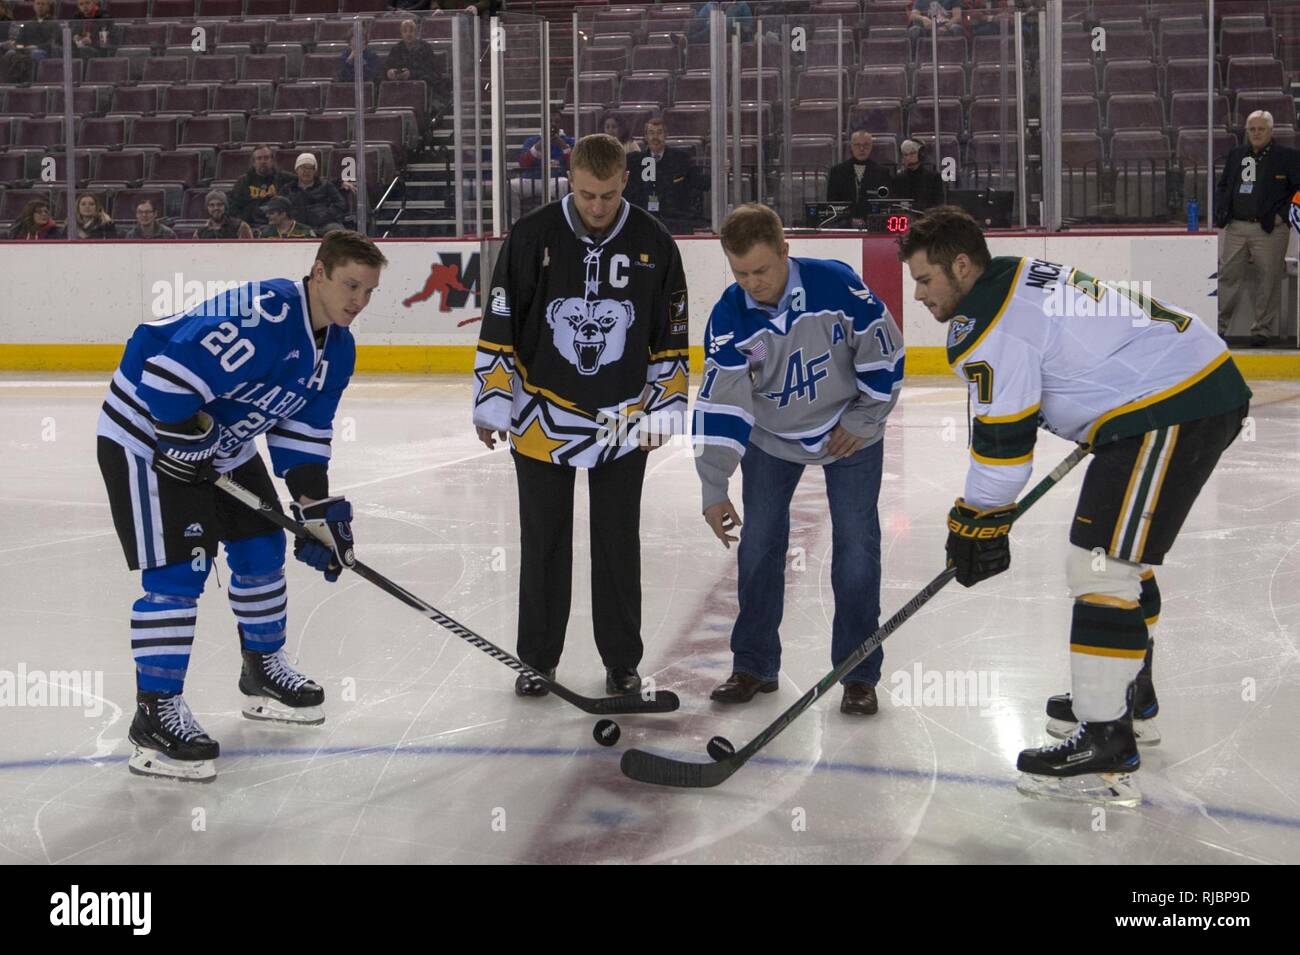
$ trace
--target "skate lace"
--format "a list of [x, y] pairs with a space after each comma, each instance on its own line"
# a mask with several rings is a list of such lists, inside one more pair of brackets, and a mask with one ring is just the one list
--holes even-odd
[[158, 711], [164, 728], [170, 733], [187, 742], [204, 734], [204, 730], [198, 723], [188, 705], [180, 695], [161, 700]]
[[264, 659], [265, 673], [276, 683], [294, 691], [309, 682], [309, 678], [298, 671], [291, 666], [282, 649], [272, 654], [266, 655]]
[[1053, 752], [1074, 747], [1085, 731], [1086, 723], [1079, 722], [1071, 734], [1067, 737], [1051, 745], [1043, 748], [1045, 752]]

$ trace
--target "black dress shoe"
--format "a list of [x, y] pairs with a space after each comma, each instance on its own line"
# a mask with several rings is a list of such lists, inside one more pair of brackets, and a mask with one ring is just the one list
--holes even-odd
[[1267, 336], [1261, 335], [1252, 335], [1250, 342], [1250, 347], [1266, 347], [1270, 345], [1270, 340]]
[[844, 685], [840, 711], [845, 714], [863, 716], [876, 714], [878, 710], [878, 703], [876, 691], [874, 686], [861, 683], [852, 683]]
[[714, 701], [724, 703], [747, 703], [758, 693], [774, 693], [778, 688], [778, 680], [764, 681], [747, 673], [735, 672], [726, 681], [715, 688], [710, 697]]
[[606, 692], [610, 694], [625, 695], [637, 693], [641, 687], [641, 678], [635, 668], [619, 667], [606, 667]]
[[[529, 673], [521, 673], [518, 677], [515, 684], [515, 694], [521, 697], [544, 697], [550, 693], [548, 685]], [[555, 679], [556, 671], [555, 667], [550, 669], [538, 671], [551, 680]]]

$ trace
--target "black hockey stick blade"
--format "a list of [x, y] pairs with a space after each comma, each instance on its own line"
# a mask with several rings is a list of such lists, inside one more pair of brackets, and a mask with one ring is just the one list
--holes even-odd
[[[628, 777], [641, 782], [679, 788], [711, 788], [725, 781], [812, 705], [815, 701], [875, 650], [895, 631], [956, 576], [956, 570], [949, 566], [915, 595], [845, 660], [817, 683], [744, 747], [725, 759], [714, 762], [688, 762], [636, 749], [626, 751], [620, 761], [621, 771]], [[1018, 518], [1092, 451], [1089, 446], [1080, 445], [1020, 500], [1013, 519]]]
[[[346, 566], [361, 577], [451, 632], [463, 640], [519, 673], [527, 674], [544, 683], [556, 696], [592, 715], [672, 712], [678, 709], [680, 702], [675, 693], [663, 690], [642, 694], [592, 698], [583, 696], [548, 678], [515, 657], [435, 608], [355, 558], [350, 549], [345, 556]], [[318, 539], [301, 524], [288, 517], [227, 476], [223, 474], [215, 483], [218, 488], [263, 515], [268, 521], [297, 536], [312, 540]]]

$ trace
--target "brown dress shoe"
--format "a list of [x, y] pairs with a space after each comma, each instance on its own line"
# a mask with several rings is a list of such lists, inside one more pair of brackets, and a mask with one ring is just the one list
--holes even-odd
[[747, 673], [735, 672], [712, 692], [710, 700], [723, 703], [747, 703], [759, 692], [766, 693], [775, 692], [778, 688], [778, 680], [764, 681]]
[[861, 683], [851, 683], [844, 685], [840, 711], [845, 714], [863, 716], [876, 714], [878, 710], [878, 703], [875, 687]]

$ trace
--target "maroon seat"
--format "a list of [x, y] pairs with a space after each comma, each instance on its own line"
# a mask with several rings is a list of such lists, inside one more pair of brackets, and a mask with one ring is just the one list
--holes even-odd
[[287, 73], [287, 56], [283, 54], [248, 54], [243, 61], [243, 74], [241, 79], [245, 81], [255, 80], [275, 82], [281, 82], [285, 80]]
[[1069, 33], [1062, 36], [1062, 62], [1093, 62], [1100, 57], [1092, 48], [1092, 37], [1086, 33]]
[[1117, 166], [1124, 163], [1143, 163], [1152, 162], [1159, 165], [1168, 161], [1170, 149], [1167, 137], [1162, 133], [1151, 130], [1122, 130], [1115, 133], [1111, 146], [1111, 163]]
[[[1175, 148], [1176, 160], [1179, 165], [1205, 167], [1207, 156], [1207, 142], [1209, 135], [1204, 129], [1179, 129]], [[1214, 155], [1216, 163], [1221, 161], [1231, 149], [1237, 145], [1236, 137], [1226, 131], [1216, 129], [1213, 134], [1214, 140]]]
[[[35, 82], [44, 84], [48, 83], [59, 84], [63, 83], [63, 59], [56, 59], [46, 58], [38, 61], [35, 76]], [[82, 81], [85, 61], [80, 59], [73, 59], [72, 64], [72, 75], [74, 83]], [[86, 82], [114, 82], [100, 76], [86, 77]], [[104, 58], [88, 61], [92, 64], [115, 61]], [[121, 73], [121, 81], [125, 82], [130, 78], [124, 68]], [[125, 61], [116, 61], [120, 63], [122, 67], [127, 67]]]
[[371, 42], [396, 41], [400, 39], [400, 29], [401, 23], [405, 17], [399, 16], [387, 16], [373, 20], [369, 36]]
[[154, 156], [148, 172], [149, 183], [172, 184], [185, 188], [196, 187], [201, 180], [202, 168], [202, 155], [196, 151], [161, 152]]
[[51, 91], [44, 87], [18, 88], [10, 88], [7, 93], [0, 87], [0, 113], [8, 113], [29, 116], [43, 116], [47, 111]]
[[1013, 97], [1004, 102], [998, 97], [980, 97], [972, 103], [970, 113], [970, 125], [972, 133], [1008, 133], [1017, 127], [1017, 105]]
[[407, 145], [405, 140], [403, 118], [401, 114], [393, 113], [367, 113], [365, 117], [365, 137], [367, 144], [375, 144], [386, 143], [390, 145], [396, 162], [400, 165], [404, 162], [405, 149]]
[[1266, 90], [1270, 92], [1281, 90], [1284, 85], [1284, 72], [1281, 61], [1267, 57], [1233, 57], [1228, 61], [1227, 76], [1227, 87], [1232, 90]]
[[1256, 110], [1266, 110], [1272, 114], [1275, 128], [1294, 128], [1296, 124], [1296, 116], [1294, 101], [1289, 93], [1257, 91], [1242, 91], [1237, 94], [1233, 114], [1235, 127], [1244, 128], [1249, 114]]
[[286, 83], [276, 87], [273, 109], [277, 111], [298, 111], [307, 112], [318, 111], [322, 108], [323, 96], [323, 87], [319, 84], [301, 84]]
[[134, 22], [123, 24], [121, 34], [120, 45], [127, 46], [149, 47], [159, 50], [167, 45], [168, 24], [155, 22]]
[[1105, 59], [1110, 60], [1150, 60], [1154, 58], [1154, 37], [1147, 29], [1140, 32], [1109, 32], [1106, 36]]
[[620, 104], [629, 103], [653, 103], [662, 107], [670, 105], [672, 101], [672, 78], [668, 72], [651, 72], [649, 73], [633, 73], [624, 77], [620, 90]]
[[1062, 136], [1061, 156], [1063, 165], [1067, 167], [1079, 168], [1090, 165], [1100, 166], [1103, 158], [1101, 138], [1094, 132], [1064, 132]]
[[[414, 112], [418, 124], [423, 127], [427, 113], [427, 85], [420, 81], [387, 81], [380, 84], [378, 103], [379, 109], [409, 109]], [[611, 103], [615, 100], [612, 94], [609, 99], [602, 102]], [[612, 91], [613, 80], [611, 76], [610, 83]]]
[[162, 97], [161, 110], [169, 112], [198, 113], [207, 111], [210, 104], [210, 91], [208, 86], [171, 86], [164, 88]]
[[906, 36], [900, 37], [869, 38], [861, 42], [859, 63], [864, 67], [871, 66], [895, 66], [911, 63], [911, 45]]
[[193, 116], [186, 120], [179, 144], [184, 146], [207, 147], [218, 148], [234, 140], [231, 117], [226, 115], [213, 115], [209, 116]]
[[124, 113], [147, 114], [156, 112], [159, 104], [159, 87], [153, 86], [125, 86], [114, 89], [110, 105], [110, 113]]
[[139, 150], [123, 150], [96, 154], [93, 175], [93, 182], [98, 185], [118, 184], [123, 186], [138, 185], [143, 181], [145, 174], [147, 153]]
[[1275, 37], [1272, 31], [1266, 27], [1234, 29], [1225, 28], [1221, 32], [1218, 52], [1220, 56], [1229, 60], [1236, 57], [1264, 57], [1271, 58], [1275, 56]]
[[[334, 83], [325, 84], [325, 94], [324, 109], [355, 109], [355, 87], [353, 83]], [[363, 86], [363, 99], [366, 110], [372, 108], [375, 102], [374, 82], [365, 82]]]
[[[974, 37], [971, 53], [972, 62], [977, 65], [983, 64], [1000, 67], [1003, 63], [1003, 50], [1001, 37], [994, 35], [982, 35]], [[1005, 55], [1007, 65], [1015, 61], [1015, 52], [1014, 31], [1009, 31]]]
[[790, 135], [834, 135], [837, 131], [837, 108], [833, 105], [804, 105], [792, 113]]
[[[968, 61], [966, 39], [962, 36], [940, 35], [938, 39], [938, 53], [937, 62], [942, 65], [963, 65]], [[916, 60], [918, 70], [923, 69], [934, 61], [931, 51], [931, 38], [927, 35], [923, 35], [917, 45]]]
[[[945, 134], [962, 134], [964, 129], [962, 105], [959, 99], [938, 99], [940, 130]], [[917, 101], [909, 113], [909, 134], [914, 135], [935, 132], [934, 127], [935, 122], [933, 100]]]
[[1134, 94], [1119, 94], [1111, 96], [1107, 105], [1106, 118], [1106, 127], [1112, 130], [1123, 130], [1127, 129], [1155, 131], [1163, 129], [1165, 122], [1163, 105], [1159, 97], [1154, 93], [1136, 93]]
[[293, 20], [279, 20], [271, 22], [267, 36], [267, 43], [298, 43], [305, 46], [315, 44], [317, 40], [318, 21], [309, 19], [295, 19]]
[[114, 87], [121, 83], [129, 83], [131, 78], [131, 66], [125, 57], [104, 56], [88, 61], [86, 65], [86, 83], [112, 83]]
[[1063, 132], [1080, 131], [1098, 132], [1100, 127], [1100, 109], [1097, 99], [1092, 96], [1062, 96], [1061, 101], [1061, 127]]
[[[955, 65], [942, 65], [938, 67], [939, 77], [938, 95], [942, 98], [959, 98], [967, 96], [965, 72], [963, 67]], [[933, 69], [927, 66], [918, 66], [916, 71], [914, 97], [918, 100], [931, 100], [935, 94]]]
[[246, 147], [235, 149], [223, 149], [217, 155], [214, 172], [214, 181], [233, 181], [243, 176], [251, 167], [251, 157], [254, 147]]
[[797, 76], [796, 95], [796, 102], [850, 100], [852, 91], [851, 73], [847, 70], [839, 71], [833, 69], [810, 69]]
[[218, 48], [229, 45], [243, 45], [255, 47], [262, 46], [268, 41], [269, 22], [264, 20], [238, 20], [219, 24], [216, 33], [216, 44]]
[[1150, 60], [1112, 60], [1107, 61], [1103, 74], [1103, 86], [1106, 92], [1111, 94], [1122, 93], [1152, 92], [1159, 89], [1158, 78], [1155, 63]]
[[119, 148], [127, 141], [127, 123], [124, 117], [108, 117], [106, 118], [89, 118], [82, 121], [78, 135], [77, 145], [87, 148]]
[[[1203, 92], [1206, 88], [1208, 71], [1205, 58], [1198, 59], [1182, 58], [1168, 61], [1165, 68], [1166, 76], [1166, 93], [1171, 96], [1185, 92]], [[1220, 66], [1217, 62], [1214, 64], [1215, 90], [1221, 90], [1223, 86]]]
[[153, 0], [151, 14], [153, 19], [182, 19], [195, 17], [198, 4], [196, 0]]
[[62, 118], [29, 118], [19, 117], [14, 120], [12, 126], [13, 134], [12, 147], [44, 147], [62, 145], [64, 141], [64, 126]]
[[711, 77], [707, 74], [695, 74], [682, 74], [676, 80], [674, 104], [706, 104], [711, 102]]
[[961, 145], [959, 138], [954, 135], [944, 134], [940, 140], [938, 155], [939, 160], [934, 159], [936, 155], [934, 134], [925, 134], [911, 137], [925, 146], [926, 164], [934, 165], [940, 160], [951, 158], [960, 162]]
[[903, 107], [900, 101], [893, 99], [860, 99], [850, 110], [850, 128], [864, 128], [875, 134], [901, 136], [903, 132]]
[[163, 117], [145, 117], [136, 119], [131, 125], [129, 136], [130, 145], [155, 147], [161, 150], [176, 150], [179, 132], [179, 123], [177, 117], [165, 116]]
[[[92, 164], [92, 158], [95, 154], [80, 152], [76, 154], [75, 173], [73, 180], [74, 185], [80, 186], [89, 180]], [[53, 180], [48, 180], [53, 184], [67, 184], [67, 172], [66, 153], [59, 152], [46, 155], [43, 160], [53, 160]]]
[[[838, 65], [851, 72], [857, 65], [857, 51], [852, 29], [845, 29], [838, 53], [840, 59], [837, 63], [837, 45], [833, 27], [826, 30], [826, 40], [819, 37], [810, 43], [804, 58], [805, 69], [835, 69]], [[770, 57], [766, 47], [764, 51], [764, 68], [776, 66], [780, 63], [780, 48], [777, 44], [773, 50], [774, 56]]]
[[179, 56], [166, 56], [164, 57], [150, 57], [144, 62], [142, 81], [149, 83], [183, 83], [189, 81], [189, 57]]
[[381, 12], [387, 9], [388, 5], [385, 0], [341, 0], [340, 13], [347, 14]]
[[339, 0], [294, 0], [294, 16], [300, 16], [314, 14], [335, 14], [339, 12]]
[[1208, 51], [1208, 35], [1203, 29], [1198, 32], [1172, 32], [1162, 35], [1160, 56], [1163, 60], [1196, 58], [1204, 59]]
[[174, 48], [189, 47], [194, 40], [194, 31], [197, 27], [204, 30], [208, 44], [212, 43], [212, 29], [210, 25], [190, 20], [186, 22], [173, 22], [164, 24], [166, 31], [166, 46]]
[[311, 53], [305, 55], [300, 75], [302, 79], [310, 79], [314, 78], [331, 79], [338, 73], [337, 67], [338, 53]]
[[687, 104], [679, 104], [664, 111], [665, 127], [672, 135], [682, 137], [708, 139], [711, 133], [711, 114], [707, 105]]
[[278, 114], [250, 116], [245, 136], [248, 142], [259, 143], [287, 144], [296, 141], [297, 135], [294, 115]]
[[[1206, 127], [1207, 105], [1205, 92], [1181, 92], [1173, 95], [1170, 100], [1170, 126], [1176, 130], [1187, 129], [1199, 129], [1203, 131]], [[1216, 130], [1227, 130], [1231, 114], [1228, 98], [1220, 93], [1214, 96], [1214, 126]]]
[[211, 110], [221, 112], [232, 112], [253, 113], [260, 109], [260, 90], [257, 84], [232, 84], [217, 86], [213, 93]]
[[354, 20], [326, 20], [319, 23], [318, 30], [318, 43], [343, 43], [350, 44], [353, 38]]
[[620, 74], [628, 70], [628, 52], [626, 48], [597, 47], [591, 47], [582, 53], [581, 64], [583, 72], [600, 72], [611, 71]]
[[687, 46], [685, 67], [687, 72], [708, 72], [710, 68], [710, 49], [707, 42], [697, 42]]
[[222, 83], [233, 82], [237, 79], [238, 59], [235, 55], [205, 54], [194, 59], [192, 70], [192, 81], [197, 82], [213, 82]]
[[319, 113], [304, 116], [298, 135], [298, 143], [324, 143], [334, 145], [342, 144], [351, 140], [350, 117], [342, 113]]
[[149, 14], [149, 0], [113, 0], [111, 7], [111, 15], [115, 18], [123, 20], [141, 20], [147, 18]]
[[652, 46], [638, 46], [633, 49], [633, 53], [631, 67], [633, 71], [641, 72], [648, 71], [667, 71], [671, 73], [678, 72], [681, 68], [681, 56], [677, 46], [668, 46], [654, 45]]
[[247, 0], [245, 14], [251, 17], [289, 17], [291, 10], [292, 0]]
[[43, 189], [12, 188], [0, 192], [0, 221], [11, 221], [17, 219], [21, 214], [28, 202], [39, 199], [49, 203], [53, 209], [51, 190], [47, 188]]
[[[595, 104], [606, 106], [614, 104], [617, 100], [617, 75], [611, 72], [583, 73], [577, 79], [577, 95], [583, 104]], [[575, 98], [575, 81], [571, 76], [566, 83], [564, 101], [566, 106], [571, 106]], [[382, 106], [383, 102], [386, 84], [382, 84], [380, 92]]]
[[[73, 90], [73, 110], [76, 115], [84, 117], [103, 113], [103, 104], [107, 103], [111, 88], [103, 85], [82, 85]], [[60, 114], [64, 111], [64, 91], [60, 86], [50, 90], [49, 113]]]
[[20, 153], [0, 153], [0, 183], [6, 183], [12, 185], [22, 184], [26, 186], [30, 181], [25, 174], [25, 156]]
[[[1014, 96], [1016, 87], [1014, 74], [1003, 70], [1001, 66], [989, 64], [977, 64], [971, 71], [971, 95], [975, 97], [986, 96], [1001, 96], [1004, 79], [1007, 96]], [[1091, 64], [1063, 64], [1063, 93], [1095, 93], [1095, 75]], [[1087, 85], [1084, 89], [1070, 88], [1084, 86], [1081, 75], [1087, 73]]]
[[206, 18], [221, 18], [226, 19], [241, 16], [244, 12], [244, 0], [201, 0], [201, 14]]
[[855, 78], [854, 94], [857, 99], [882, 99], [895, 98], [901, 101], [909, 97], [907, 67], [900, 66], [870, 66], [861, 68]]

